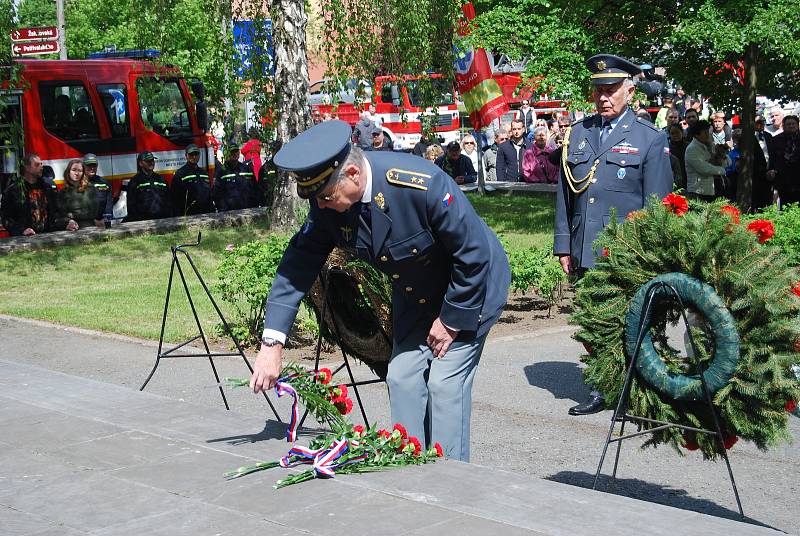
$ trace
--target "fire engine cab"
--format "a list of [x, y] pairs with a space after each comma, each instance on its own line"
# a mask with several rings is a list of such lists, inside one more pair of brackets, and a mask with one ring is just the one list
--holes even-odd
[[[332, 88], [330, 80], [323, 80], [313, 83], [309, 88], [309, 101], [315, 113], [329, 113], [353, 126], [358, 122], [360, 113], [371, 103], [375, 109], [373, 116], [382, 127], [387, 137], [393, 142], [399, 140], [405, 149], [412, 149], [421, 138], [422, 118], [427, 115], [434, 121], [433, 130], [437, 136], [447, 142], [459, 139], [460, 119], [452, 85], [446, 81], [440, 73], [420, 76], [377, 76], [372, 85], [363, 85], [363, 92], [366, 102], [358, 102], [358, 89], [354, 83], [338, 89]], [[426, 107], [421, 103], [419, 81], [423, 77], [431, 80], [433, 88], [438, 98], [436, 106]]]
[[177, 68], [147, 61], [158, 56], [158, 51], [144, 50], [92, 54], [88, 60], [51, 60], [25, 59], [17, 60], [21, 69], [21, 83], [18, 87], [0, 86], [0, 96], [5, 102], [0, 127], [20, 133], [20, 139], [4, 148], [0, 183], [5, 184], [9, 175], [19, 172], [16, 148], [21, 148], [24, 153], [38, 153], [46, 166], [51, 166], [57, 184], [62, 184], [64, 168], [70, 159], [93, 153], [98, 156], [98, 174], [112, 182], [115, 194], [119, 192], [122, 180], [132, 177], [137, 171], [136, 154], [150, 150], [157, 158], [156, 171], [169, 179], [176, 170], [185, 163], [185, 147], [191, 142], [205, 149], [201, 155], [200, 166], [213, 166], [214, 160], [205, 140], [207, 117], [203, 85], [199, 81], [187, 83]]

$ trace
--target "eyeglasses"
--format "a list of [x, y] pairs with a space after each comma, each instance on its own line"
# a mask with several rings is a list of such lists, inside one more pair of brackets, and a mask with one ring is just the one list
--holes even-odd
[[475, 142], [473, 141], [466, 141], [462, 143], [465, 145], [475, 145]]

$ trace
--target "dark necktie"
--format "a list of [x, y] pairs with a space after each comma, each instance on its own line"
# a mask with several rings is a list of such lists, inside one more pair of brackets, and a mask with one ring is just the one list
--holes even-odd
[[601, 130], [600, 135], [600, 145], [604, 145], [603, 144], [606, 140], [611, 132], [611, 126], [610, 122], [605, 122]]
[[362, 221], [368, 230], [371, 230], [371, 215], [370, 204], [361, 202], [360, 207], [360, 217]]

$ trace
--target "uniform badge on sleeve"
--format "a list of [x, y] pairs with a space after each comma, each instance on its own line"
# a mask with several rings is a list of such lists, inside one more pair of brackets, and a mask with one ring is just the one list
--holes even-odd
[[442, 199], [442, 203], [444, 207], [448, 207], [454, 199], [452, 195], [449, 192], [444, 195]]
[[345, 242], [350, 242], [353, 237], [353, 229], [347, 226], [342, 226], [344, 227], [340, 227], [340, 231], [343, 238]]

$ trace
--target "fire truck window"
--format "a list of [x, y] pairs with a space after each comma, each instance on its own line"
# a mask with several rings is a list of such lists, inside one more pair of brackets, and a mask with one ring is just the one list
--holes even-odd
[[84, 86], [79, 82], [41, 82], [39, 88], [44, 127], [53, 134], [64, 140], [90, 139], [98, 137], [98, 131], [96, 117], [88, 94]]
[[100, 84], [96, 86], [103, 104], [103, 108], [110, 125], [113, 137], [126, 137], [130, 136], [127, 87], [123, 84]]
[[139, 79], [137, 83], [137, 89], [143, 124], [149, 129], [164, 136], [183, 135], [192, 133], [187, 108], [177, 80], [151, 79]]
[[393, 84], [386, 84], [382, 86], [381, 93], [381, 102], [386, 103], [392, 104], [393, 102], [392, 92]]

